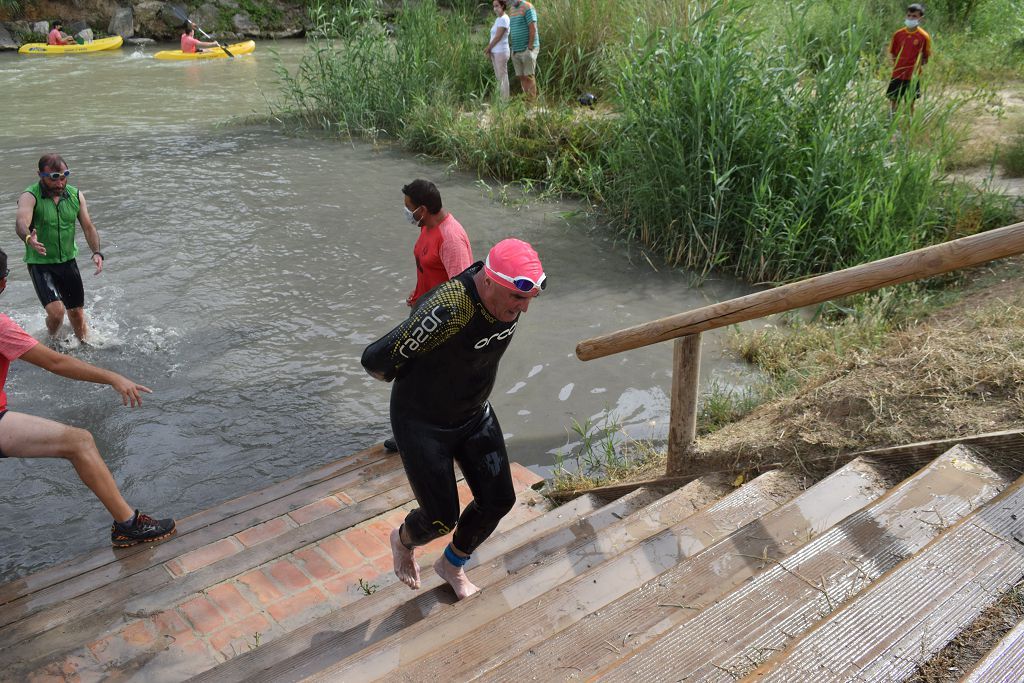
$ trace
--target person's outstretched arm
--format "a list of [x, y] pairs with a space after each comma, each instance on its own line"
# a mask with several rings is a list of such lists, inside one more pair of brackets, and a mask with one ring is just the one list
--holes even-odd
[[135, 407], [142, 404], [141, 392], [152, 393], [151, 389], [136, 383], [119, 374], [90, 364], [76, 358], [59, 353], [41, 343], [37, 344], [20, 356], [21, 359], [55, 374], [71, 379], [109, 385], [122, 396], [123, 404]]

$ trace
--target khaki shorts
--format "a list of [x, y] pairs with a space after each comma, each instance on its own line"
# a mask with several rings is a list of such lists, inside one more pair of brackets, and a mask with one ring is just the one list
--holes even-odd
[[516, 76], [532, 76], [535, 74], [536, 64], [539, 48], [515, 53], [511, 56]]

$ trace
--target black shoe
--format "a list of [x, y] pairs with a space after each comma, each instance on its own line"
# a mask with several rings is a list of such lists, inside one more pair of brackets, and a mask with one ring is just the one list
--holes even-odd
[[386, 452], [391, 453], [398, 452], [398, 448], [397, 443], [393, 437], [386, 439], [383, 443]]
[[114, 547], [129, 547], [141, 543], [158, 541], [173, 535], [176, 530], [175, 521], [171, 519], [156, 520], [146, 515], [139, 513], [137, 509], [135, 517], [130, 527], [117, 522], [112, 523], [111, 542]]

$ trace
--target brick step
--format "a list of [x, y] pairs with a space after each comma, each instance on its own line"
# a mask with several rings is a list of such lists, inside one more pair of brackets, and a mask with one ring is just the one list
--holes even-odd
[[[190, 573], [178, 574], [179, 564], [173, 562], [181, 556], [204, 566], [196, 570], [205, 580], [213, 572], [237, 573], [233, 568], [259, 564], [269, 556], [280, 555], [278, 545], [307, 543], [366, 520], [413, 499], [402, 470], [390, 468], [387, 473], [344, 486], [353, 502], [333, 513], [296, 527], [269, 541], [248, 546], [232, 532], [246, 531], [250, 525], [267, 521], [267, 507], [275, 512], [287, 510], [284, 503], [275, 502], [210, 525], [201, 530], [153, 547], [150, 556], [138, 554], [125, 561], [125, 573], [118, 577], [116, 564], [95, 570], [105, 575], [111, 573], [104, 583], [86, 593], [74, 592], [74, 596], [41, 610], [27, 609], [29, 615], [0, 628], [0, 669], [14, 657], [20, 663], [29, 663], [90, 640], [109, 629], [129, 602], [169, 587], [180, 586], [179, 595], [196, 590]], [[63, 589], [61, 584], [43, 590], [48, 600]], [[5, 607], [4, 611], [22, 603], [17, 601]], [[137, 560], [145, 568], [137, 569], [132, 562]], [[32, 606], [33, 594], [25, 606]]]
[[[604, 563], [623, 555], [642, 558], [646, 553], [630, 554], [633, 548], [650, 540], [650, 561], [661, 552], [675, 557], [685, 548], [699, 548], [726, 535], [767, 509], [773, 509], [795, 495], [799, 485], [788, 475], [773, 471], [731, 493], [724, 500], [695, 512], [689, 498], [692, 488], [689, 484], [598, 534], [594, 540], [572, 548], [561, 556], [542, 558], [516, 575], [510, 576], [474, 597], [456, 604], [387, 639], [362, 650], [343, 661], [311, 676], [308, 680], [374, 680], [385, 677], [393, 679], [395, 670], [435, 651], [439, 642], [447, 644], [485, 627], [488, 623]], [[674, 527], [676, 532], [661, 533]]]
[[[34, 574], [14, 583], [31, 585], [31, 590], [11, 600], [0, 609], [0, 648], [6, 649], [19, 641], [9, 639], [8, 626], [55, 607], [66, 607], [69, 600], [79, 598], [114, 581], [121, 582], [137, 574], [195, 552], [202, 554], [207, 547], [220, 541], [222, 547], [230, 543], [226, 539], [270, 519], [294, 514], [301, 521], [301, 509], [312, 501], [332, 498], [337, 509], [376, 495], [384, 487], [393, 487], [402, 464], [397, 457], [360, 458], [335, 470], [330, 469], [311, 481], [305, 477], [298, 478], [306, 485], [299, 485], [297, 481], [285, 482], [270, 488], [275, 492], [251, 494], [189, 517], [179, 523], [177, 534], [166, 541], [155, 545], [138, 545], [124, 550], [109, 548], [84, 558], [78, 572], [52, 584], [56, 576], [71, 570], [63, 569], [57, 572], [42, 572], [44, 577], [37, 585]], [[235, 547], [244, 546], [247, 538], [234, 538]], [[54, 625], [43, 619], [41, 629], [46, 630]], [[104, 564], [94, 566], [101, 558], [108, 559]], [[293, 527], [298, 524], [293, 520], [288, 521]]]
[[[451, 680], [469, 680], [517, 655], [549, 644], [559, 632], [582, 620], [605, 620], [616, 600], [643, 591], [638, 589], [670, 569], [688, 564], [687, 560], [700, 562], [704, 556], [738, 534], [737, 527], [758, 537], [758, 547], [763, 549], [771, 528], [760, 522], [784, 509], [795, 510], [793, 501], [784, 504], [787, 488], [793, 496], [800, 491], [799, 480], [777, 472], [764, 475], [746, 486], [749, 492], [760, 490], [761, 496], [743, 501], [736, 493], [631, 549], [537, 597], [529, 602], [475, 630], [465, 637], [405, 666], [388, 679], [409, 681], [428, 680], [447, 675]], [[830, 517], [829, 508], [834, 503], [842, 507], [833, 488], [829, 493], [811, 501], [806, 492], [796, 498], [802, 502], [796, 514], [811, 528]], [[611, 639], [623, 640], [621, 624], [613, 635], [602, 639], [600, 649], [607, 653]], [[729, 553], [713, 553], [727, 564], [737, 547], [729, 543]], [[545, 680], [556, 679], [561, 671], [554, 667], [540, 676]], [[865, 485], [867, 476], [856, 477], [857, 486]], [[791, 523], [779, 536], [784, 538], [792, 529]], [[883, 487], [875, 483], [876, 495], [881, 495]], [[498, 679], [509, 680], [512, 674], [506, 673]], [[508, 633], [516, 633], [516, 638], [510, 642]], [[809, 510], [806, 519], [799, 509]], [[517, 672], [516, 679], [523, 680], [523, 675]], [[859, 495], [845, 498], [861, 500]]]
[[904, 559], [918, 551], [950, 525], [996, 495], [1008, 484], [965, 448], [957, 446], [868, 506], [850, 516], [787, 557], [750, 558], [762, 570], [752, 580], [657, 639], [623, 657], [597, 675], [604, 681], [658, 680], [731, 681], [743, 676], [843, 602]]
[[[194, 577], [228, 578], [205, 585], [197, 595], [165, 590], [164, 598], [175, 597], [178, 604], [151, 604], [151, 610], [142, 610], [127, 621], [117, 617], [107, 624], [106, 635], [91, 642], [79, 640], [65, 658], [52, 658], [34, 672], [40, 675], [66, 666], [85, 679], [126, 678], [145, 680], [182, 680], [302, 625], [332, 609], [346, 605], [358, 599], [360, 581], [369, 591], [392, 581], [388, 535], [414, 504], [405, 485], [381, 494], [392, 497], [397, 490], [401, 495], [385, 508], [378, 515], [329, 535], [305, 533], [302, 527], [244, 553], [196, 571], [174, 582], [185, 587]], [[506, 531], [547, 511], [547, 502], [530, 488], [541, 479], [515, 463], [511, 470], [518, 495], [517, 503], [499, 526]], [[267, 562], [251, 567], [254, 550], [277, 546]], [[463, 504], [472, 498], [465, 483], [458, 484]], [[326, 517], [311, 522], [310, 528], [323, 523]]]
[[[298, 680], [424, 617], [443, 606], [454, 602], [454, 595], [432, 571], [424, 559], [421, 590], [413, 594], [403, 584], [395, 584], [303, 627], [266, 646], [241, 655], [193, 679], [218, 683]], [[597, 531], [611, 526], [634, 511], [650, 504], [659, 498], [656, 494], [640, 490], [598, 508], [594, 498], [588, 496], [556, 509], [533, 525], [518, 528], [521, 534], [496, 535], [478, 549], [471, 564], [467, 566], [469, 578], [484, 589], [512, 573], [520, 571], [540, 556], [573, 543], [592, 538]]]
[[1024, 681], [1024, 621], [1005, 635], [982, 660], [977, 663], [970, 672], [961, 679], [961, 683], [1006, 683], [1014, 681]]
[[[448, 663], [450, 674], [455, 680], [518, 681], [562, 681], [583, 679], [695, 615], [704, 606], [712, 604], [758, 573], [764, 565], [757, 558], [787, 556], [849, 515], [872, 502], [913, 471], [910, 467], [881, 466], [866, 459], [855, 459], [786, 504], [754, 520], [688, 560], [677, 564], [637, 589], [595, 611], [589, 604], [570, 602], [548, 620], [539, 619], [519, 629], [514, 645], [505, 641], [490, 643], [474, 634], [472, 643], [447, 645], [438, 655]], [[504, 650], [486, 646], [504, 644]]]
[[825, 682], [905, 680], [1024, 577], [1024, 499], [1024, 476], [1006, 491], [941, 534], [934, 541], [890, 571], [846, 605], [832, 613], [754, 673], [748, 680], [771, 682], [815, 680]]

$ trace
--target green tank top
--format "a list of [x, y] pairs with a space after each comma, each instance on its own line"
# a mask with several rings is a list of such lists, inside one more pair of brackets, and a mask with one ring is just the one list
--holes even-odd
[[36, 199], [31, 226], [36, 229], [37, 239], [46, 247], [47, 255], [41, 255], [34, 249], [26, 245], [25, 250], [25, 262], [29, 264], [53, 264], [66, 262], [75, 259], [78, 253], [75, 237], [76, 222], [80, 208], [79, 190], [75, 187], [67, 184], [63, 197], [55, 204], [51, 198], [43, 196], [41, 186], [38, 182], [24, 190], [33, 195]]

